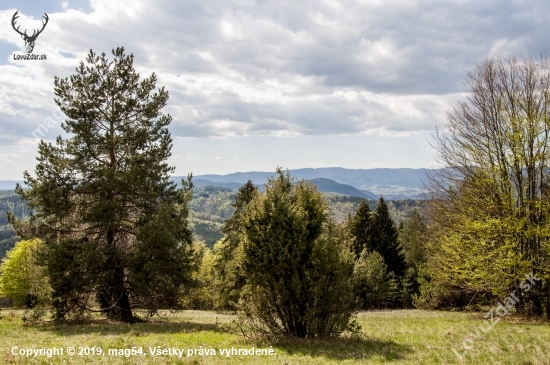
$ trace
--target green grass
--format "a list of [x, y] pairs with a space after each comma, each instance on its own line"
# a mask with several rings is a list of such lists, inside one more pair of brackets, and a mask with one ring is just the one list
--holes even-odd
[[[5, 309], [0, 312], [0, 364], [242, 364], [472, 364], [496, 364], [525, 365], [550, 364], [550, 327], [548, 323], [528, 323], [515, 321], [513, 317], [503, 319], [486, 333], [481, 332], [483, 337], [466, 344], [474, 347], [461, 360], [452, 352], [453, 347], [461, 354], [463, 341], [471, 337], [477, 326], [483, 324], [482, 314], [421, 311], [417, 310], [369, 312], [359, 314], [358, 321], [362, 327], [362, 336], [323, 340], [280, 339], [261, 343], [248, 340], [234, 333], [230, 324], [234, 317], [226, 314], [198, 311], [185, 311], [154, 318], [148, 322], [132, 324], [123, 324], [100, 320], [77, 323], [54, 324], [50, 322], [23, 323], [23, 311]], [[14, 347], [39, 349], [57, 347], [66, 349], [71, 346], [78, 352], [80, 347], [100, 347], [105, 351], [109, 349], [129, 349], [142, 346], [146, 356], [134, 356], [61, 356], [30, 358], [12, 355], [10, 350]], [[186, 351], [182, 357], [170, 356], [149, 356], [149, 347], [191, 349], [215, 349], [216, 356], [187, 355]], [[260, 348], [274, 348], [275, 356], [257, 356], [241, 355], [226, 357], [220, 355], [219, 349], [232, 348], [248, 349], [253, 346]]]

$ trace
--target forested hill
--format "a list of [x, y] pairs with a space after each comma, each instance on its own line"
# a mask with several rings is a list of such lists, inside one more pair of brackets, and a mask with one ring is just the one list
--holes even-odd
[[[307, 180], [311, 182], [316, 186], [319, 191], [326, 193], [335, 193], [354, 197], [358, 197], [368, 199], [377, 199], [380, 197], [370, 191], [364, 190], [360, 191], [352, 186], [345, 184], [338, 183], [332, 179], [322, 178], [314, 178], [316, 179]], [[237, 190], [244, 184], [235, 182], [218, 182], [202, 179], [193, 179], [193, 184], [197, 187], [213, 186], [233, 190]], [[259, 183], [258, 187], [261, 192], [264, 188], [263, 185]], [[174, 179], [175, 182], [180, 183]]]
[[30, 213], [24, 201], [11, 190], [0, 190], [0, 257], [4, 256], [6, 251], [13, 247], [17, 239], [15, 236], [15, 232], [12, 228], [7, 219], [6, 212], [11, 211], [17, 218], [23, 218], [28, 217]]
[[[196, 186], [194, 196], [190, 203], [190, 224], [196, 238], [202, 240], [209, 246], [213, 245], [222, 236], [220, 229], [224, 221], [230, 217], [234, 211], [233, 204], [236, 193], [235, 189], [213, 186]], [[15, 233], [7, 221], [6, 212], [11, 211], [17, 218], [24, 218], [30, 215], [25, 203], [12, 191], [0, 191], [0, 257], [4, 256], [5, 252], [13, 246], [16, 240]], [[337, 220], [341, 221], [349, 214], [353, 214], [361, 201], [366, 198], [349, 196], [333, 193], [326, 193], [329, 204]], [[414, 200], [393, 200], [387, 202], [392, 217], [396, 224], [407, 219], [410, 214], [421, 202]], [[370, 208], [374, 210], [377, 200], [368, 198]]]
[[[195, 189], [195, 197], [190, 201], [191, 219], [191, 223], [194, 232], [198, 238], [203, 240], [209, 246], [214, 244], [222, 236], [220, 229], [224, 221], [233, 215], [234, 209], [231, 204], [234, 202], [236, 191], [228, 188], [212, 186], [204, 186]], [[348, 196], [332, 193], [326, 193], [327, 200], [332, 211], [338, 221], [343, 221], [348, 214], [354, 214], [360, 202], [366, 198]], [[415, 208], [419, 208], [421, 201], [409, 199], [397, 200], [387, 201], [388, 207], [392, 218], [397, 225], [402, 221], [407, 219]], [[374, 210], [378, 201], [374, 199], [368, 199], [369, 207]]]

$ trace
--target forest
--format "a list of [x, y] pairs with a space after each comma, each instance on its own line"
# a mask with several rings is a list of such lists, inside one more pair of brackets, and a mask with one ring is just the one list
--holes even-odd
[[[212, 186], [203, 186], [193, 188], [193, 197], [189, 203], [190, 214], [189, 221], [195, 240], [204, 242], [207, 247], [212, 248], [215, 243], [224, 236], [221, 230], [224, 221], [231, 217], [235, 209], [232, 204], [237, 194], [237, 190]], [[0, 190], [0, 259], [4, 257], [6, 252], [14, 246], [15, 242], [19, 239], [7, 219], [7, 212], [11, 212], [17, 219], [25, 219], [29, 217], [31, 212], [22, 199], [10, 190]], [[337, 221], [342, 221], [350, 214], [354, 213], [363, 198], [330, 193], [325, 193], [328, 204]], [[390, 215], [396, 224], [406, 221], [411, 214], [416, 208], [421, 209], [422, 200], [387, 200]], [[377, 204], [377, 200], [368, 200], [369, 207], [373, 210]]]

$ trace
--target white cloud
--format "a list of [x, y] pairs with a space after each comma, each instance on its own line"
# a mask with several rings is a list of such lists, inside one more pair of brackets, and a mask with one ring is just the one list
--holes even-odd
[[5, 154], [0, 154], [0, 158], [22, 158], [22, 156], [18, 154], [8, 153], [3, 153]]
[[[36, 41], [36, 53], [47, 53], [48, 61], [20, 62], [10, 57], [0, 68], [0, 144], [8, 144], [28, 135], [55, 109], [52, 81], [54, 76], [68, 77], [90, 49], [109, 54], [112, 48], [122, 45], [135, 55], [135, 65], [143, 77], [155, 71], [159, 77], [158, 86], [166, 86], [171, 96], [167, 110], [175, 120], [170, 128], [174, 137], [207, 137], [276, 136], [373, 134], [396, 137], [432, 130], [435, 123], [444, 124], [446, 110], [462, 96], [462, 76], [490, 52], [514, 52], [535, 55], [546, 51], [546, 21], [550, 14], [550, 4], [541, 0], [528, 3], [509, 1], [400, 1], [394, 2], [368, 1], [286, 1], [268, 2], [207, 0], [199, 2], [185, 2], [135, 0], [131, 6], [110, 0], [90, 0], [91, 13], [70, 9], [68, 0], [62, 2], [63, 12], [51, 13], [47, 28]], [[0, 40], [22, 50], [23, 40], [9, 27], [0, 27]], [[14, 9], [0, 10], [0, 24], [9, 24]], [[22, 13], [20, 23], [39, 24], [40, 20], [27, 17]]]

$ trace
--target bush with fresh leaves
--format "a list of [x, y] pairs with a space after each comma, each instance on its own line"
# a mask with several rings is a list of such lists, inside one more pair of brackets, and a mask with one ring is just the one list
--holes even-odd
[[212, 249], [208, 248], [204, 242], [200, 241], [194, 241], [193, 246], [195, 259], [194, 260], [198, 265], [197, 270], [192, 274], [193, 284], [185, 288], [181, 296], [180, 303], [184, 309], [203, 310], [211, 310], [217, 307], [217, 289], [214, 263], [215, 259], [215, 255]]
[[358, 308], [365, 309], [382, 309], [388, 297], [390, 289], [387, 279], [387, 267], [382, 256], [378, 252], [374, 251], [370, 252], [366, 249], [364, 249], [355, 265], [353, 276], [357, 303]]
[[39, 250], [44, 245], [43, 241], [36, 239], [18, 241], [15, 246], [11, 249], [3, 259], [0, 265], [0, 296], [8, 297], [12, 299], [15, 306], [22, 307], [34, 307], [39, 302], [48, 300], [50, 292], [50, 287], [47, 278], [42, 267], [37, 263]]

